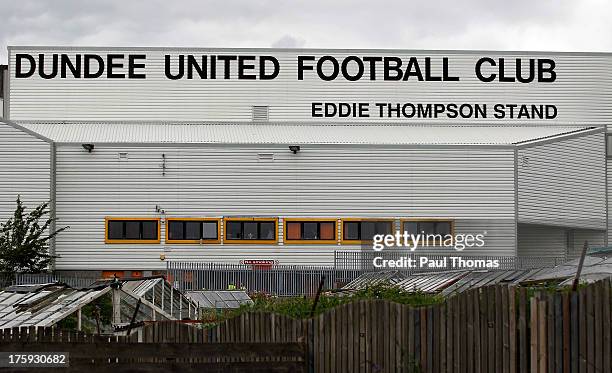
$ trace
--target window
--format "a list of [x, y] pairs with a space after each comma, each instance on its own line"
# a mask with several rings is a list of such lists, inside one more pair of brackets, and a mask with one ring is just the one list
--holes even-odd
[[612, 158], [612, 133], [610, 133], [606, 135], [607, 146], [606, 147], [606, 153], [608, 158]]
[[277, 219], [261, 218], [253, 218], [249, 219], [237, 218], [226, 218], [224, 226], [225, 232], [225, 240], [232, 243], [277, 243]]
[[321, 220], [299, 219], [285, 219], [285, 239], [286, 243], [337, 243], [336, 225], [337, 221], [335, 220]]
[[106, 218], [106, 236], [105, 243], [160, 243], [160, 220], [156, 218]]
[[420, 220], [412, 221], [406, 220], [402, 222], [402, 229], [409, 234], [418, 234], [422, 233], [427, 234], [438, 234], [443, 235], [452, 234], [453, 228], [452, 221], [438, 220]]
[[376, 234], [393, 234], [393, 220], [343, 220], [342, 238], [342, 242], [347, 243], [346, 241], [371, 241]]
[[167, 218], [167, 232], [166, 241], [169, 243], [220, 243], [219, 230], [220, 226], [219, 219], [210, 218], [206, 219], [198, 218]]

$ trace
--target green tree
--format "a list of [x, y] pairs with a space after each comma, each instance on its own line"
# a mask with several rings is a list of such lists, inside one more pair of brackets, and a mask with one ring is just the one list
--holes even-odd
[[30, 212], [26, 212], [26, 208], [18, 195], [16, 202], [16, 208], [12, 218], [0, 224], [0, 272], [10, 274], [17, 272], [40, 272], [46, 270], [53, 257], [49, 252], [49, 242], [58, 234], [69, 227], [64, 227], [50, 232], [51, 223], [55, 220], [49, 216], [49, 202], [42, 203]]

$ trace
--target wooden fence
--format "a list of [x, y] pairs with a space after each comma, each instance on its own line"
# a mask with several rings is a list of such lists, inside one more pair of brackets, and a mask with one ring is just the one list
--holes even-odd
[[204, 332], [206, 341], [221, 342], [291, 342], [308, 341], [310, 372], [454, 372], [458, 373], [491, 372], [513, 373], [518, 372], [552, 372], [569, 373], [612, 372], [611, 280], [604, 280], [583, 288], [576, 292], [533, 292], [523, 288], [501, 285], [474, 289], [450, 298], [443, 304], [419, 308], [415, 308], [382, 300], [362, 301], [347, 304], [308, 320], [295, 320], [273, 314], [253, 313], [240, 315]]
[[[458, 372], [500, 372], [505, 373], [534, 372], [612, 372], [611, 284], [607, 279], [580, 289], [576, 292], [533, 292], [525, 288], [502, 285], [474, 289], [452, 297], [443, 304], [419, 308], [415, 308], [383, 300], [358, 301], [344, 305], [307, 320], [298, 320], [270, 313], [249, 313], [224, 321], [215, 327], [200, 331], [186, 325], [169, 329], [160, 324], [147, 325], [139, 331], [141, 339], [160, 342], [187, 339], [215, 343], [308, 342], [310, 372]], [[197, 333], [197, 337], [184, 337], [190, 333]]]
[[[382, 300], [358, 301], [341, 306], [310, 319], [298, 320], [271, 313], [247, 313], [222, 322], [211, 328], [201, 329], [185, 324], [162, 322], [147, 324], [135, 331], [122, 341], [168, 344], [181, 343], [208, 345], [238, 346], [238, 350], [243, 346], [294, 346], [283, 352], [286, 359], [293, 359], [296, 365], [306, 360], [309, 372], [444, 372], [448, 373], [495, 372], [507, 373], [526, 372], [574, 372], [578, 373], [612, 372], [611, 284], [608, 279], [582, 288], [576, 292], [534, 292], [525, 288], [502, 285], [474, 289], [449, 298], [445, 303], [421, 308], [415, 308]], [[207, 356], [207, 350], [194, 350], [172, 356], [182, 358]], [[278, 355], [255, 356], [251, 361], [279, 361]], [[303, 348], [303, 361], [299, 357], [299, 346]], [[5, 334], [3, 340], [14, 338]]]
[[[115, 337], [87, 335], [81, 332], [66, 331], [50, 328], [22, 328], [4, 329], [0, 335], [0, 351], [17, 353], [68, 352], [68, 368], [54, 368], [63, 372], [86, 372], [90, 373], [105, 372], [207, 372], [224, 373], [259, 372], [307, 372], [305, 344], [292, 342], [280, 343], [203, 343], [201, 330], [187, 325], [174, 323], [163, 323], [149, 329], [158, 331], [158, 341], [161, 336], [173, 342], [159, 342], [151, 343], [138, 341], [138, 333], [128, 337], [120, 336]], [[32, 368], [0, 368], [4, 372], [25, 372]]]

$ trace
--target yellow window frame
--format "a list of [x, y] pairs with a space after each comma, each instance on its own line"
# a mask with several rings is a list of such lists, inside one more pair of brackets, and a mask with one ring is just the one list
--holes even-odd
[[[172, 218], [166, 218], [166, 223], [165, 242], [169, 244], [221, 244], [221, 218], [198, 218], [194, 217], [184, 218], [174, 217]], [[169, 239], [169, 223], [172, 221], [193, 221], [208, 222], [213, 221], [217, 223], [217, 239], [213, 240], [209, 239], [199, 240], [173, 240]]]
[[[289, 244], [338, 244], [338, 225], [339, 219], [321, 218], [285, 218], [283, 222], [283, 229], [284, 243]], [[335, 240], [293, 240], [287, 239], [287, 222], [333, 222], [335, 227], [334, 231], [335, 233]]]
[[368, 243], [372, 241], [366, 240], [348, 240], [344, 239], [344, 222], [365, 221], [388, 222], [390, 222], [392, 230], [391, 234], [395, 233], [394, 232], [395, 224], [396, 219], [390, 218], [341, 218], [340, 235], [340, 243], [343, 245], [360, 245], [364, 243]]
[[[161, 243], [161, 218], [141, 217], [105, 217], [105, 243], [108, 244], [157, 244]], [[156, 221], [158, 230], [157, 234], [158, 238], [157, 240], [145, 240], [123, 239], [109, 239], [108, 234], [108, 229], [109, 221]]]
[[[271, 218], [261, 217], [231, 217], [223, 219], [224, 228], [223, 243], [226, 244], [278, 244], [278, 217]], [[275, 230], [275, 239], [271, 240], [263, 240], [227, 239], [227, 223], [236, 221], [246, 222], [261, 221], [274, 222]]]

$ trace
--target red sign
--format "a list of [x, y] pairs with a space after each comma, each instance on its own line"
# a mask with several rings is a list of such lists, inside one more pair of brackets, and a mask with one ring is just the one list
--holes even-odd
[[278, 261], [274, 260], [243, 260], [239, 263], [247, 265], [251, 265], [254, 269], [270, 269], [273, 265], [278, 264]]

